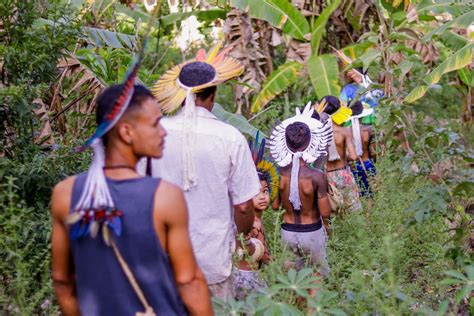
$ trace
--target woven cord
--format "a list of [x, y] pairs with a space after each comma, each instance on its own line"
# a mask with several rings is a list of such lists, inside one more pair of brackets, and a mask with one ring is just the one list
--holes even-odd
[[144, 315], [151, 316], [156, 315], [153, 310], [153, 309], [146, 299], [133, 274], [131, 270], [123, 257], [120, 252], [112, 237], [110, 240], [110, 244], [115, 254], [120, 265], [128, 280], [138, 297], [142, 304], [145, 308], [145, 313], [140, 315]]

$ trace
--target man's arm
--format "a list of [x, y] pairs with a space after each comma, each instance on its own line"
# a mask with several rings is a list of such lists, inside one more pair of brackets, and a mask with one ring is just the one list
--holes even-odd
[[353, 161], [357, 160], [358, 158], [355, 148], [352, 135], [351, 130], [345, 128], [344, 133], [345, 142], [347, 155], [348, 160]]
[[229, 193], [234, 206], [234, 220], [237, 227], [237, 232], [246, 235], [250, 233], [254, 219], [254, 210], [252, 200], [252, 198], [258, 194], [260, 189], [260, 183], [249, 147], [244, 137], [240, 134], [237, 142], [232, 142], [230, 150], [231, 168], [229, 178]]
[[71, 195], [74, 178], [69, 178], [60, 183], [53, 189], [51, 206], [52, 222], [52, 239], [51, 243], [52, 253], [52, 259], [51, 274], [53, 282], [53, 286], [61, 312], [66, 316], [73, 316], [80, 315], [80, 312], [75, 289], [75, 280], [74, 269], [70, 249], [68, 231], [66, 227], [65, 220], [69, 212]]
[[238, 234], [243, 233], [244, 235], [248, 235], [250, 233], [253, 226], [254, 218], [254, 210], [252, 200], [249, 200], [240, 204], [234, 205], [234, 219], [237, 229]]
[[182, 299], [188, 310], [191, 315], [213, 315], [208, 287], [204, 275], [198, 266], [194, 256], [191, 242], [189, 237], [188, 224], [188, 212], [184, 196], [181, 190], [177, 187], [169, 183], [162, 181], [155, 195], [154, 221], [155, 227], [165, 224], [166, 241], [166, 250], [169, 256], [178, 288]]
[[318, 202], [318, 206], [324, 225], [327, 231], [329, 228], [329, 220], [331, 213], [331, 209], [328, 195], [327, 194], [327, 186], [328, 186], [326, 173], [320, 172], [316, 176], [317, 194]]
[[369, 152], [370, 156], [374, 162], [376, 161], [377, 157], [376, 148], [375, 135], [373, 127], [370, 127], [369, 132]]
[[279, 210], [281, 205], [281, 197], [279, 191], [278, 193], [271, 205], [273, 210]]

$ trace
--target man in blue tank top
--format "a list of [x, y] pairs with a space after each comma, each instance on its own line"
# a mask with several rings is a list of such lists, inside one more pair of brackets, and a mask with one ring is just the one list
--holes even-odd
[[[141, 176], [134, 170], [140, 157], [161, 158], [166, 134], [160, 123], [162, 115], [159, 105], [147, 88], [127, 83], [107, 88], [98, 99], [96, 118], [99, 128], [110, 121], [112, 125], [105, 134], [92, 142], [92, 146], [104, 143], [105, 157], [101, 147], [94, 147], [95, 157], [89, 172], [68, 178], [56, 185], [52, 195], [52, 273], [53, 285], [60, 308], [64, 315], [161, 315], [212, 315], [210, 296], [204, 276], [197, 264], [193, 253], [188, 231], [188, 214], [183, 192], [177, 187], [165, 181]], [[105, 191], [94, 189], [90, 206], [105, 195], [105, 201], [112, 202], [113, 208], [96, 207], [78, 208], [77, 205], [86, 205], [87, 195], [91, 188], [96, 188], [105, 184]], [[124, 109], [116, 105], [126, 101]], [[125, 93], [127, 89], [131, 91], [129, 95]]]

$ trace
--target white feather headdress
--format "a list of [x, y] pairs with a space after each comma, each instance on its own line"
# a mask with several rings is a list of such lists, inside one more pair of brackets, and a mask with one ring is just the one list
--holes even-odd
[[[275, 162], [281, 167], [287, 166], [292, 163], [290, 183], [290, 192], [289, 199], [295, 210], [300, 210], [301, 206], [299, 195], [298, 177], [300, 164], [298, 159], [302, 158], [307, 163], [311, 163], [315, 161], [320, 157], [328, 154], [327, 147], [333, 136], [331, 120], [326, 120], [324, 123], [312, 117], [314, 110], [311, 106], [311, 102], [308, 102], [302, 113], [297, 107], [295, 116], [287, 119], [275, 127], [270, 137], [269, 146], [271, 154]], [[296, 122], [301, 122], [308, 126], [311, 134], [311, 138], [308, 146], [303, 151], [295, 152], [291, 151], [286, 142], [286, 130], [288, 126]]]
[[285, 120], [274, 128], [270, 137], [269, 146], [271, 154], [273, 159], [280, 167], [284, 167], [288, 165], [292, 162], [292, 157], [295, 153], [288, 148], [285, 135], [286, 129], [290, 124], [297, 122], [301, 122], [307, 125], [311, 132], [311, 139], [309, 144], [305, 150], [301, 152], [303, 160], [308, 163], [312, 163], [319, 157], [327, 155], [327, 146], [332, 138], [332, 126], [329, 120], [322, 122], [312, 117], [314, 110], [311, 106], [311, 102], [309, 102], [304, 109], [302, 113], [298, 107], [296, 110], [296, 115]]

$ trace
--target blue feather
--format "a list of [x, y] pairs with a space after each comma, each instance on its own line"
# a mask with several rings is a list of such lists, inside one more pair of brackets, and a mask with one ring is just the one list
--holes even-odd
[[254, 146], [252, 151], [256, 151], [258, 149], [259, 139], [259, 130], [258, 130], [256, 135], [255, 140]]
[[257, 163], [259, 163], [263, 158], [265, 147], [266, 140], [267, 139], [263, 138], [261, 143], [260, 146], [257, 159]]
[[81, 221], [77, 222], [71, 227], [70, 232], [70, 238], [71, 240], [75, 240], [79, 238], [80, 236], [79, 232], [80, 234]]
[[114, 232], [117, 236], [121, 236], [122, 230], [122, 226], [121, 219], [118, 217], [114, 216], [107, 224]]

